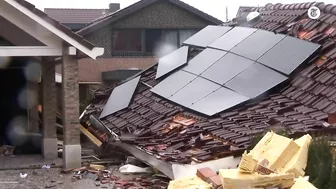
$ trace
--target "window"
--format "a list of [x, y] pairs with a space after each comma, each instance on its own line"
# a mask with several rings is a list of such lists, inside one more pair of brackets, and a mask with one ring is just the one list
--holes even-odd
[[160, 54], [166, 54], [180, 47], [184, 41], [196, 33], [200, 29], [122, 29], [120, 30], [114, 30], [112, 38], [112, 49], [113, 53], [135, 53], [137, 56], [140, 53], [151, 55], [154, 53], [160, 52]]
[[156, 52], [154, 51], [158, 48], [162, 41], [162, 30], [158, 29], [152, 29], [150, 30], [146, 30], [145, 33], [145, 38], [146, 52]]
[[119, 30], [113, 32], [112, 40], [113, 44], [112, 50], [117, 51], [132, 51], [137, 52], [142, 51], [142, 30]]
[[171, 48], [177, 49], [179, 47], [178, 40], [179, 36], [178, 38], [178, 30], [168, 30], [164, 32], [163, 39], [164, 44], [168, 45]]

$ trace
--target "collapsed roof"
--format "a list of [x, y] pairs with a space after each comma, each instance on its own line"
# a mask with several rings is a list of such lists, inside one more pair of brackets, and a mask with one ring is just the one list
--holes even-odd
[[[251, 28], [235, 27], [226, 27], [210, 26], [217, 29], [201, 39], [215, 38], [209, 42], [193, 40], [197, 34], [184, 43], [188, 48], [188, 56], [176, 59], [166, 58], [161, 59], [158, 64], [129, 79], [116, 88], [126, 88], [132, 95], [128, 94], [121, 98], [123, 102], [108, 113], [101, 114], [104, 107], [113, 106], [113, 96], [117, 95], [113, 87], [97, 91], [95, 100], [83, 118], [83, 122], [91, 115], [101, 119], [102, 123], [120, 136], [121, 140], [135, 145], [163, 160], [181, 163], [200, 162], [230, 155], [240, 152], [248, 147], [252, 137], [261, 133], [270, 128], [281, 128], [292, 134], [299, 134], [317, 131], [332, 131], [333, 127], [327, 123], [328, 113], [336, 112], [336, 90], [335, 86], [336, 78], [334, 73], [336, 52], [334, 40], [336, 29], [333, 24], [336, 20], [336, 6], [328, 5], [321, 3], [284, 4], [269, 5], [257, 9], [261, 16], [260, 20], [247, 24]], [[308, 19], [307, 10], [314, 5], [320, 8], [322, 15], [316, 20]], [[206, 112], [192, 106], [207, 99], [200, 108], [207, 107]], [[176, 61], [169, 64], [160, 64], [170, 59]], [[182, 55], [187, 47], [182, 47], [179, 51]], [[240, 97], [238, 101], [233, 103], [232, 97]], [[259, 42], [251, 45], [249, 41]], [[235, 67], [230, 65], [234, 59]], [[207, 70], [214, 71], [204, 75]], [[240, 34], [238, 30], [245, 30]], [[219, 109], [212, 109], [225, 105]]]

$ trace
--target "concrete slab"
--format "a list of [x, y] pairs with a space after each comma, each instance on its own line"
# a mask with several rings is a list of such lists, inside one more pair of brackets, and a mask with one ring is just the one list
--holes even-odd
[[241, 157], [233, 157], [233, 156], [216, 160], [206, 162], [198, 164], [173, 164], [169, 162], [163, 161], [148, 153], [134, 146], [127, 144], [117, 142], [112, 144], [113, 145], [118, 146], [129, 152], [134, 156], [148, 165], [153, 167], [167, 176], [172, 179], [181, 178], [181, 177], [190, 176], [196, 175], [197, 168], [208, 167], [217, 172], [220, 169], [232, 168], [236, 168], [239, 164]]
[[63, 148], [63, 164], [66, 169], [78, 168], [81, 167], [81, 145], [64, 145]]

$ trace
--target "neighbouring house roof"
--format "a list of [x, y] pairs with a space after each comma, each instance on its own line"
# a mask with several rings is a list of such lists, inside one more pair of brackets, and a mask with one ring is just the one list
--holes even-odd
[[56, 8], [46, 8], [45, 7], [44, 12], [48, 15], [61, 23], [79, 23], [86, 24], [106, 14], [111, 10], [107, 9], [76, 9]]
[[236, 17], [240, 17], [241, 16], [245, 13], [248, 12], [252, 12], [250, 11], [259, 7], [251, 6], [240, 6], [237, 12]]
[[[153, 57], [114, 57], [110, 58], [99, 58], [95, 60], [89, 59], [90, 58], [80, 59], [79, 62], [79, 82], [82, 83], [98, 83], [102, 82], [102, 73], [107, 71], [122, 70], [134, 68], [141, 69], [145, 69], [153, 65], [153, 64], [157, 62], [157, 58]], [[56, 68], [56, 72], [60, 74], [62, 74], [62, 70], [61, 65], [57, 65]]]
[[[294, 135], [318, 131], [334, 132], [335, 128], [327, 122], [329, 113], [336, 113], [336, 77], [335, 73], [336, 65], [336, 50], [335, 46], [336, 28], [333, 24], [336, 22], [336, 6], [322, 3], [300, 3], [298, 4], [281, 4], [269, 5], [257, 9], [252, 8], [251, 12], [257, 10], [262, 16], [260, 20], [253, 23], [250, 27], [284, 34], [321, 45], [321, 49], [312, 57], [307, 60], [307, 64], [290, 75], [289, 79], [285, 86], [260, 98], [255, 102], [241, 105], [231, 110], [221, 112], [213, 116], [205, 116], [190, 110], [151, 92], [152, 87], [156, 86], [162, 79], [155, 79], [157, 69], [156, 65], [134, 77], [141, 76], [141, 80], [131, 101], [130, 105], [126, 108], [101, 119], [102, 123], [121, 136], [121, 140], [133, 144], [163, 160], [181, 163], [189, 163], [193, 161], [206, 161], [231, 155], [238, 152], [240, 153], [248, 147], [252, 138], [268, 129], [283, 129]], [[94, 103], [87, 110], [87, 115], [82, 119], [88, 119], [89, 114], [98, 118], [114, 87], [98, 90]], [[321, 9], [322, 15], [316, 20], [308, 18], [307, 10], [314, 5]], [[189, 53], [192, 59], [199, 51], [193, 48]], [[131, 133], [127, 137], [123, 139], [124, 133]]]
[[[15, 7], [28, 16], [31, 16], [31, 19], [33, 19], [38, 23], [42, 25], [45, 25], [46, 28], [50, 30], [54, 29], [56, 31], [50, 31], [53, 32], [68, 43], [72, 45], [84, 53], [92, 58], [95, 58], [103, 53], [103, 49], [95, 47], [95, 46], [86, 40], [81, 36], [73, 32], [68, 28], [52, 18], [42, 11], [36, 8], [35, 7], [34, 5], [30, 3], [25, 0], [5, 0], [7, 3]], [[27, 14], [30, 13], [34, 13], [30, 15]], [[50, 27], [46, 25], [50, 24]], [[61, 33], [57, 32], [60, 31]]]
[[[110, 14], [108, 14], [97, 19], [92, 22], [86, 27], [77, 32], [80, 33], [78, 34], [84, 35], [93, 31], [100, 28], [117, 21], [137, 11], [154, 3], [161, 1], [162, 0], [142, 0], [129, 6], [125, 8]], [[204, 19], [205, 20], [209, 21], [209, 22], [217, 25], [222, 23], [222, 21], [191, 6], [179, 0], [165, 0], [172, 3]]]

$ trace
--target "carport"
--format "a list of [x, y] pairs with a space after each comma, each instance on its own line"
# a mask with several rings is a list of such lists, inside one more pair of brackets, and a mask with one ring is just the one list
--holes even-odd
[[[67, 168], [79, 167], [81, 162], [81, 154], [79, 120], [78, 73], [78, 59], [89, 56], [93, 59], [103, 54], [104, 49], [95, 47], [80, 36], [72, 32], [67, 28], [51, 18], [41, 11], [37, 9], [31, 4], [23, 0], [0, 0], [0, 88], [1, 92], [0, 99], [0, 104], [1, 112], [0, 117], [1, 137], [6, 133], [34, 132], [38, 131], [38, 113], [37, 108], [38, 96], [38, 81], [42, 78], [41, 84], [42, 88], [43, 122], [43, 126], [42, 130], [43, 136], [42, 146], [44, 158], [49, 159], [57, 158], [56, 114], [56, 104], [55, 65], [62, 64], [62, 102], [63, 128], [64, 141], [63, 154], [64, 166]], [[1, 142], [20, 139], [19, 135], [13, 135], [14, 138], [3, 137]]]

